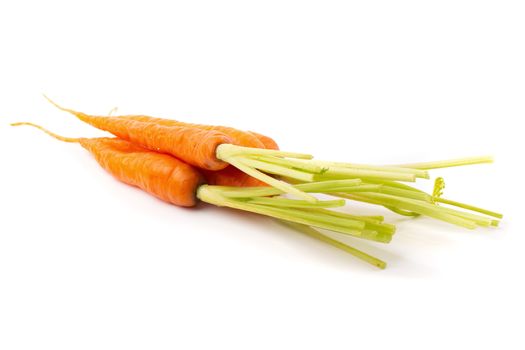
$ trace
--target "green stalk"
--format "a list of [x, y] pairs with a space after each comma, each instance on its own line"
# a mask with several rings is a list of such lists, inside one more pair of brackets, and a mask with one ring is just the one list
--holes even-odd
[[263, 156], [255, 156], [250, 158], [273, 164], [281, 165], [286, 167], [290, 167], [294, 169], [317, 174], [322, 173], [327, 169], [323, 167], [318, 165], [316, 165], [314, 161], [309, 161], [290, 159], [289, 158], [285, 159], [277, 157]]
[[365, 182], [375, 184], [380, 184], [386, 186], [402, 189], [421, 193], [425, 194], [427, 193], [414, 187], [406, 184], [393, 181], [381, 181], [370, 179]]
[[311, 159], [314, 157], [312, 155], [300, 153], [288, 152], [276, 150], [265, 149], [245, 147], [229, 144], [222, 144], [217, 147], [216, 154], [217, 152], [217, 158], [224, 160], [232, 156], [247, 156], [245, 155], [254, 156], [258, 155], [263, 156], [268, 156], [283, 157], [301, 159]]
[[435, 197], [432, 199], [436, 202], [438, 202], [458, 207], [477, 212], [500, 219], [504, 218], [503, 217], [503, 214], [480, 208], [470, 205], [450, 200], [440, 197]]
[[[416, 205], [431, 211], [440, 212], [444, 214], [455, 216], [465, 220], [473, 222], [477, 225], [484, 226], [490, 226], [492, 221], [491, 219], [478, 215], [449, 208], [435, 205], [431, 203], [420, 201], [415, 200], [407, 198], [397, 198], [398, 200], [411, 204]], [[389, 195], [383, 195], [383, 196], [391, 199], [396, 197]], [[375, 196], [372, 194], [365, 194], [365, 196]]]
[[427, 170], [434, 169], [451, 167], [469, 165], [488, 163], [493, 163], [493, 157], [489, 156], [480, 156], [478, 157], [472, 157], [449, 160], [416, 163], [397, 165], [395, 166], [400, 167], [404, 167], [414, 169], [418, 169]]
[[257, 198], [248, 199], [248, 203], [255, 204], [260, 204], [273, 206], [277, 207], [294, 208], [329, 208], [340, 207], [345, 205], [345, 200], [342, 199], [338, 200], [333, 200], [319, 201], [315, 203], [299, 200], [288, 199], [284, 198], [266, 197], [261, 197]]
[[302, 233], [326, 243], [331, 245], [348, 253], [354, 256], [359, 259], [375, 266], [381, 269], [386, 269], [387, 263], [377, 258], [370, 255], [351, 246], [323, 234], [317, 230], [311, 227], [286, 221], [280, 221], [284, 224]]
[[350, 163], [338, 162], [332, 162], [312, 160], [305, 161], [301, 160], [297, 162], [313, 164], [317, 165], [324, 168], [339, 168], [356, 169], [376, 171], [386, 172], [393, 173], [400, 173], [411, 174], [415, 176], [415, 177], [428, 179], [429, 175], [426, 170], [409, 168], [407, 167], [385, 166], [375, 165], [370, 165]]
[[291, 194], [315, 204], [316, 198], [286, 182], [274, 178], [267, 174], [271, 174], [301, 182], [326, 181], [341, 179], [360, 178], [365, 180], [388, 181], [394, 180], [412, 182], [418, 177], [428, 178], [428, 173], [424, 170], [399, 167], [386, 167], [357, 165], [350, 167], [348, 163], [333, 163], [313, 161], [311, 155], [273, 150], [242, 147], [229, 144], [223, 144], [217, 147], [216, 157], [228, 163], [249, 175], [278, 189], [285, 193]]
[[[297, 189], [306, 192], [316, 192], [318, 193], [331, 192], [334, 188], [339, 189], [344, 188], [348, 189], [359, 186], [361, 183], [361, 179], [351, 179], [349, 180], [341, 180], [318, 182], [300, 184], [293, 186]], [[285, 193], [286, 192], [272, 187], [249, 187], [245, 188], [231, 187], [227, 187], [221, 186], [222, 195], [231, 198], [246, 198], [253, 197], [272, 196]], [[215, 186], [217, 189], [219, 186]]]
[[310, 173], [274, 164], [261, 161], [254, 159], [245, 158], [240, 160], [244, 165], [254, 168], [258, 169], [267, 173], [272, 174], [284, 176], [301, 181], [306, 182], [312, 182], [314, 179], [314, 175]]
[[370, 192], [376, 192], [385, 194], [394, 195], [399, 197], [408, 198], [425, 201], [430, 202], [432, 197], [425, 193], [409, 190], [397, 188], [383, 185], [378, 189]]
[[311, 196], [289, 184], [283, 181], [274, 178], [261, 172], [258, 170], [245, 165], [240, 161], [230, 158], [228, 161], [230, 164], [249, 175], [261, 181], [266, 183], [271, 186], [282, 191], [282, 192], [292, 194], [311, 202], [316, 202], [317, 200], [315, 197]]
[[357, 200], [380, 205], [389, 206], [405, 210], [412, 211], [419, 214], [424, 215], [453, 224], [470, 229], [474, 229], [477, 226], [475, 221], [470, 220], [444, 212], [442, 207], [434, 206], [429, 208], [428, 203], [420, 201], [416, 201], [409, 199], [396, 197], [394, 196], [375, 193], [360, 193], [359, 195], [339, 193], [338, 196], [345, 198]]
[[328, 179], [347, 178], [354, 178], [382, 180], [394, 180], [412, 182], [416, 180], [415, 174], [381, 171], [376, 170], [360, 169], [355, 169], [339, 167], [330, 167], [323, 173], [314, 175], [314, 180], [319, 181]]
[[390, 206], [385, 205], [384, 207], [392, 211], [393, 212], [403, 216], [414, 217], [420, 216], [421, 214], [411, 211], [398, 208]]
[[326, 190], [322, 191], [322, 193], [326, 193], [327, 194], [335, 192], [343, 192], [347, 193], [354, 192], [368, 192], [381, 189], [382, 185], [357, 185], [359, 186], [345, 187], [336, 187]]
[[304, 208], [278, 207], [261, 204], [250, 203], [248, 199], [241, 199], [229, 198], [222, 195], [223, 189], [224, 188], [206, 185], [201, 185], [197, 191], [197, 197], [205, 202], [219, 206], [225, 206], [241, 210], [248, 211], [280, 219], [325, 229], [341, 233], [352, 235], [357, 237], [376, 241], [386, 243], [391, 240], [391, 235], [387, 235], [370, 230], [365, 228], [366, 224], [361, 220], [355, 220], [347, 218], [340, 218], [321, 212], [315, 211], [318, 210], [313, 203], [314, 211], [310, 208]]
[[397, 228], [393, 225], [380, 222], [372, 218], [369, 218], [351, 215], [346, 213], [336, 211], [332, 211], [321, 209], [313, 209], [317, 212], [336, 217], [348, 219], [353, 220], [357, 220], [361, 221], [365, 223], [365, 228], [380, 233], [391, 235], [390, 236], [394, 234]]

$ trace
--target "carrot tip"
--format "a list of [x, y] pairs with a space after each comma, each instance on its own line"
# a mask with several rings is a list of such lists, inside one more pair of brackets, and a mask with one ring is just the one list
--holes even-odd
[[62, 106], [55, 102], [45, 94], [43, 92], [43, 97], [50, 103], [57, 108], [63, 111], [70, 112], [70, 110]]
[[29, 122], [17, 122], [9, 124], [12, 126], [18, 126], [25, 125], [34, 127], [46, 133], [54, 138], [64, 142], [69, 142], [73, 143], [78, 142], [82, 139], [80, 138], [74, 138], [61, 136], [50, 131], [39, 125]]

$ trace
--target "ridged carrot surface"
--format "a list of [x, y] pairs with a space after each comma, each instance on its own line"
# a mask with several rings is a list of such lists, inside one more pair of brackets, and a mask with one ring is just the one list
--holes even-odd
[[139, 115], [124, 115], [115, 117], [119, 118], [144, 122], [153, 123], [158, 125], [169, 126], [174, 126], [195, 128], [205, 130], [219, 131], [227, 136], [232, 140], [233, 144], [246, 147], [261, 148], [265, 148], [264, 143], [257, 136], [252, 133], [225, 126], [218, 126], [199, 124], [187, 123], [175, 120]]
[[173, 125], [171, 126], [118, 117], [95, 116], [62, 107], [50, 100], [58, 108], [74, 115], [79, 119], [99, 129], [109, 132], [122, 139], [132, 142], [150, 150], [170, 154], [192, 165], [209, 170], [218, 170], [223, 169], [229, 164], [216, 158], [216, 148], [221, 144], [233, 144], [232, 139], [221, 132], [216, 130], [208, 130], [191, 127], [186, 127]]
[[207, 183], [211, 185], [226, 186], [247, 187], [264, 186], [268, 186], [267, 184], [260, 181], [252, 177], [232, 166], [226, 168], [218, 171], [213, 171], [201, 170], [205, 178]]
[[[126, 116], [116, 116], [119, 118], [144, 122], [167, 126], [189, 126], [206, 130], [217, 130], [222, 132], [228, 136], [238, 145], [246, 147], [273, 149], [278, 150], [279, 148], [276, 142], [268, 136], [253, 132], [247, 132], [230, 127], [220, 126], [215, 126], [200, 124], [191, 124], [169, 119], [158, 118], [141, 115], [128, 115]], [[229, 166], [224, 169], [217, 171], [210, 171], [202, 170], [208, 184], [212, 185], [246, 187], [269, 186], [232, 166]]]
[[264, 145], [264, 148], [268, 149], [279, 150], [279, 147], [275, 140], [267, 136], [256, 132], [250, 131], [249, 133], [253, 134], [254, 136], [258, 138], [260, 142]]
[[190, 207], [197, 203], [196, 192], [198, 187], [204, 183], [204, 178], [197, 169], [169, 155], [150, 151], [125, 140], [114, 138], [69, 138], [60, 136], [32, 123], [16, 123], [12, 125], [31, 125], [62, 141], [78, 143], [92, 154], [100, 165], [113, 176], [124, 183], [137, 187], [165, 201], [179, 206]]

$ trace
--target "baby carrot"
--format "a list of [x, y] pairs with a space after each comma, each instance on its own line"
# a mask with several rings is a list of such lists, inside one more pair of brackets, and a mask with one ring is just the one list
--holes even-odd
[[[175, 126], [218, 131], [229, 137], [233, 143], [244, 147], [265, 148], [264, 143], [255, 135], [249, 132], [247, 132], [230, 127], [224, 126], [216, 126], [199, 124], [187, 123], [175, 120], [151, 117], [142, 115], [126, 115], [124, 116], [116, 116], [117, 118], [161, 125], [166, 126]], [[68, 110], [67, 111], [74, 114], [79, 112]]]
[[213, 130], [207, 130], [174, 125], [172, 126], [142, 122], [138, 120], [126, 119], [115, 117], [105, 117], [88, 115], [84, 113], [64, 108], [49, 100], [52, 103], [59, 108], [74, 115], [79, 119], [99, 129], [109, 132], [122, 139], [130, 141], [150, 150], [170, 154], [192, 165], [209, 170], [219, 170], [228, 166], [228, 163], [218, 159], [216, 155], [216, 149], [221, 144], [229, 144], [233, 141], [227, 136], [221, 132]]
[[13, 126], [26, 125], [33, 126], [45, 132], [51, 136], [61, 141], [79, 144], [91, 153], [102, 167], [119, 180], [127, 184], [138, 187], [147, 192], [167, 202], [180, 206], [191, 207], [197, 203], [196, 192], [198, 187], [205, 182], [203, 176], [193, 167], [171, 156], [147, 150], [130, 142], [116, 138], [70, 138], [57, 135], [37, 125], [29, 123], [14, 123]]

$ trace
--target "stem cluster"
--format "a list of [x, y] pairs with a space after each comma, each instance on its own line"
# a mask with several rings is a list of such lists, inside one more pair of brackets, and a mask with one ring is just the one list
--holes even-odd
[[[503, 215], [498, 213], [442, 197], [444, 185], [443, 178], [437, 178], [433, 193], [429, 194], [405, 183], [412, 183], [419, 179], [430, 179], [428, 170], [449, 167], [493, 162], [491, 157], [477, 157], [443, 161], [397, 165], [371, 165], [313, 160], [312, 155], [271, 150], [256, 149], [230, 145], [220, 145], [216, 156], [251, 176], [271, 186], [246, 188], [215, 186], [201, 186], [198, 192], [199, 198], [210, 203], [274, 217], [287, 223], [299, 231], [344, 250], [363, 260], [381, 268], [387, 266], [384, 262], [337, 240], [327, 236], [317, 229], [324, 229], [355, 237], [383, 243], [389, 243], [395, 231], [395, 226], [383, 222], [383, 217], [370, 217], [356, 216], [329, 209], [345, 205], [343, 198], [382, 206], [400, 215], [411, 216], [425, 215], [452, 224], [471, 229], [481, 226], [486, 227], [497, 226]], [[322, 193], [339, 198], [339, 200], [320, 200], [311, 193]], [[282, 197], [289, 194], [293, 199]]]

